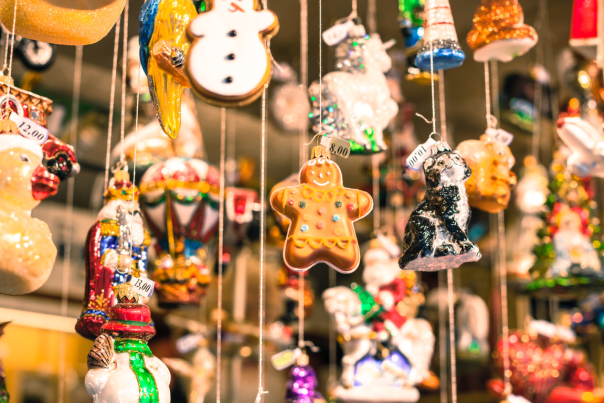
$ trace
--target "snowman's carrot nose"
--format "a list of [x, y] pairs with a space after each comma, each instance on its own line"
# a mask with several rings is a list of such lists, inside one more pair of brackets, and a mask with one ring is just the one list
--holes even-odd
[[230, 12], [234, 12], [238, 11], [245, 12], [242, 8], [235, 3], [233, 2], [231, 2], [231, 9], [229, 9]]

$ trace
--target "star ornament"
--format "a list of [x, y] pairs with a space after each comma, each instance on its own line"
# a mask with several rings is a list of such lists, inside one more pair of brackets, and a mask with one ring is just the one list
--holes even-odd
[[291, 220], [283, 252], [285, 264], [293, 270], [304, 271], [319, 263], [325, 263], [341, 273], [350, 273], [357, 269], [360, 262], [360, 252], [353, 222], [366, 216], [373, 210], [373, 200], [369, 194], [358, 189], [343, 188], [342, 174], [337, 164], [330, 159], [329, 153], [322, 145], [313, 149], [311, 160], [304, 165], [300, 172], [299, 185], [279, 187], [272, 192], [270, 202], [274, 210]]

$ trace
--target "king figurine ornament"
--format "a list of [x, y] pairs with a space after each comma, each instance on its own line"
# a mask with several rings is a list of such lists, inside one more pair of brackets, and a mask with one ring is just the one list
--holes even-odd
[[312, 159], [305, 164], [300, 172], [299, 185], [281, 188], [274, 191], [270, 200], [272, 208], [291, 220], [284, 248], [284, 263], [293, 270], [304, 271], [317, 264], [322, 262], [343, 273], [353, 272], [358, 267], [360, 260], [360, 252], [353, 223], [369, 214], [373, 208], [373, 200], [369, 194], [357, 189], [350, 189], [342, 186], [342, 174], [337, 164], [331, 160], [329, 152], [322, 146], [313, 147]]

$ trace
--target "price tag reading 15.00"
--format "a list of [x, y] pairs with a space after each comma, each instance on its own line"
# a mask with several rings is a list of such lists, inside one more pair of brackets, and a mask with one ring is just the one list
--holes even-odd
[[146, 278], [140, 277], [133, 277], [130, 283], [136, 290], [141, 296], [150, 297], [153, 293], [155, 282]]
[[19, 129], [21, 135], [34, 141], [39, 144], [44, 144], [47, 140], [49, 135], [49, 131], [44, 127], [40, 125], [32, 120], [28, 118], [19, 116], [17, 113], [12, 112], [9, 119], [16, 123]]

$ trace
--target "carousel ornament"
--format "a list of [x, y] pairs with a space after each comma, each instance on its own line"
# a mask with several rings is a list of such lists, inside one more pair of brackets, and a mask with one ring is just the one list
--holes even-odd
[[[15, 21], [15, 34], [33, 40], [62, 45], [69, 45], [73, 46], [94, 44], [105, 37], [120, 17], [127, 0], [87, 0], [76, 3], [51, 0], [6, 0], [0, 6], [0, 21], [3, 26], [12, 28]], [[13, 17], [16, 9], [16, 19]]]
[[[326, 74], [323, 78], [321, 87], [317, 81], [313, 82], [308, 90], [312, 104], [312, 115], [313, 130], [317, 132], [351, 141], [351, 154], [372, 154], [384, 151], [387, 147], [383, 139], [383, 131], [398, 113], [398, 105], [391, 95], [387, 80], [384, 74], [392, 68], [392, 62], [387, 50], [394, 45], [394, 41], [383, 42], [378, 34], [366, 35], [363, 25], [355, 25], [349, 30], [348, 37], [336, 47], [336, 71]], [[319, 106], [320, 93], [323, 102]]]
[[294, 270], [304, 271], [321, 262], [343, 273], [354, 272], [360, 263], [360, 252], [353, 223], [369, 214], [373, 208], [373, 200], [369, 194], [361, 190], [342, 187], [342, 174], [337, 164], [331, 160], [329, 151], [323, 146], [313, 147], [311, 160], [304, 165], [300, 172], [299, 185], [277, 189], [272, 192], [270, 202], [273, 209], [291, 220], [283, 253], [285, 265]]
[[150, 243], [150, 237], [143, 225], [142, 217], [138, 201], [139, 191], [130, 181], [128, 171], [117, 170], [114, 175], [105, 194], [105, 205], [98, 214], [97, 221], [90, 229], [87, 236], [85, 261], [86, 265], [86, 284], [83, 307], [75, 327], [77, 333], [86, 338], [93, 340], [101, 334], [101, 328], [109, 319], [109, 311], [115, 304], [114, 287], [130, 281], [132, 277], [146, 277], [147, 249]]
[[209, 8], [191, 21], [187, 29], [188, 36], [192, 42], [190, 51], [186, 55], [185, 71], [194, 90], [204, 101], [210, 104], [223, 107], [241, 107], [249, 104], [261, 96], [272, 75], [272, 59], [264, 41], [276, 35], [279, 29], [279, 23], [276, 15], [271, 10], [262, 10], [258, 0], [242, 0], [235, 2], [213, 1], [206, 3]]
[[432, 66], [434, 71], [458, 67], [462, 64], [465, 59], [465, 55], [459, 44], [456, 32], [450, 7], [449, 0], [427, 0], [425, 5], [424, 14], [424, 41], [423, 45], [418, 52], [415, 60], [415, 64], [418, 68], [430, 71]]
[[466, 189], [470, 206], [490, 213], [494, 213], [506, 209], [511, 196], [511, 192], [517, 181], [516, 176], [511, 170], [516, 162], [509, 147], [488, 134], [481, 136], [480, 140], [466, 140], [458, 145], [457, 150], [471, 169], [472, 174], [466, 182]]
[[192, 2], [187, 0], [151, 0], [142, 5], [139, 21], [140, 60], [144, 71], [147, 76], [150, 92], [162, 130], [171, 138], [175, 138], [179, 134], [181, 123], [181, 99], [184, 88], [190, 87], [184, 72], [185, 57], [189, 48], [189, 43], [186, 36], [186, 29], [190, 22], [197, 16], [197, 12]]
[[424, 161], [423, 166], [427, 189], [423, 201], [419, 203], [412, 213], [406, 225], [403, 246], [403, 254], [399, 260], [399, 268], [407, 270], [432, 271], [457, 268], [463, 263], [478, 261], [481, 257], [478, 247], [469, 240], [467, 230], [471, 215], [465, 184], [472, 172], [468, 165], [456, 150], [454, 153], [444, 141], [434, 143], [430, 156]]
[[197, 305], [210, 281], [210, 271], [204, 262], [206, 255], [204, 248], [213, 238], [218, 228], [219, 215], [218, 210], [219, 175], [216, 169], [201, 159], [174, 157], [150, 167], [141, 179], [141, 208], [155, 241], [154, 245], [159, 258], [154, 262], [150, 278], [156, 282], [156, 289], [160, 305], [171, 306], [182, 304]]
[[490, 60], [497, 60], [503, 62], [509, 62], [515, 57], [524, 54], [537, 44], [538, 37], [534, 28], [525, 24], [523, 11], [517, 0], [482, 0], [482, 5], [477, 9], [473, 21], [474, 25], [472, 30], [468, 33], [467, 40], [470, 47], [474, 52], [474, 60], [478, 62], [486, 62]]
[[118, 303], [109, 309], [110, 320], [101, 327], [101, 335], [97, 337], [87, 359], [88, 369], [85, 379], [85, 388], [94, 403], [170, 403], [170, 371], [162, 361], [153, 355], [146, 342], [156, 334], [155, 330], [150, 324], [152, 320], [149, 309], [146, 305], [137, 303], [140, 297], [131, 284], [125, 283], [114, 287]]
[[593, 125], [579, 117], [568, 117], [557, 120], [557, 133], [564, 143], [571, 151], [572, 154], [568, 157], [567, 164], [573, 174], [581, 178], [588, 175], [596, 177], [604, 178], [604, 138], [601, 130], [596, 129]]

